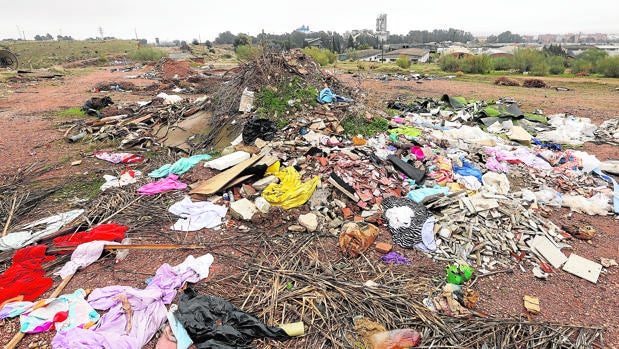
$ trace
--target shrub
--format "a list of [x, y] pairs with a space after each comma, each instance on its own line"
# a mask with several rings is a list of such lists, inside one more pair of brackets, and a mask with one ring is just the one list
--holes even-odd
[[539, 79], [525, 79], [523, 83], [523, 87], [532, 88], [543, 88], [547, 87], [546, 83]]
[[238, 60], [244, 61], [252, 59], [258, 55], [260, 53], [258, 48], [252, 47], [248, 45], [241, 45], [237, 47], [236, 46], [235, 52]]
[[513, 79], [508, 78], [503, 76], [496, 79], [494, 83], [495, 85], [504, 86], [520, 86], [519, 82]]
[[548, 75], [549, 71], [549, 66], [545, 61], [541, 60], [540, 60], [533, 65], [531, 69], [531, 73], [536, 76], [543, 76]]
[[460, 61], [462, 70], [467, 73], [478, 74], [484, 74], [489, 73], [493, 66], [492, 64], [492, 60], [487, 54], [481, 54], [483, 55], [469, 56]]
[[607, 52], [601, 49], [591, 48], [581, 53], [578, 57], [579, 60], [583, 60], [590, 63], [592, 67], [591, 72], [599, 72], [597, 68], [598, 68], [598, 62], [600, 62], [608, 56]]
[[[305, 86], [304, 82], [297, 78], [283, 80], [275, 89], [265, 88], [256, 95], [255, 104], [257, 108], [257, 113], [262, 117], [270, 118], [277, 114], [280, 118], [284, 116], [286, 112], [294, 106], [302, 104], [316, 104], [315, 99], [318, 95], [318, 91], [313, 86]], [[287, 102], [291, 100], [295, 101], [292, 105]]]
[[526, 48], [524, 49], [519, 49], [514, 52], [514, 68], [519, 70], [521, 72], [527, 72], [532, 70], [533, 66], [543, 60], [544, 58], [543, 54], [530, 48]]
[[497, 58], [493, 58], [493, 60], [494, 70], [498, 70], [501, 71], [513, 69], [514, 65], [514, 61], [512, 57], [495, 57]]
[[619, 77], [619, 56], [612, 57], [607, 57], [603, 59], [598, 62], [598, 72], [602, 74], [606, 77], [614, 78]]
[[307, 47], [303, 49], [303, 53], [304, 53], [310, 56], [318, 63], [323, 66], [334, 63], [337, 59], [337, 55], [329, 50], [327, 49], [320, 49], [316, 47]]
[[572, 73], [578, 75], [582, 76], [589, 75], [592, 71], [593, 67], [592, 63], [581, 59], [576, 59], [578, 60], [573, 61], [570, 66], [571, 70]]
[[377, 133], [386, 131], [390, 125], [386, 119], [378, 117], [373, 119], [370, 122], [361, 116], [351, 116], [346, 118], [342, 122], [342, 126], [347, 134], [352, 135], [374, 136]]
[[411, 63], [409, 59], [404, 55], [400, 55], [396, 60], [395, 62], [397, 66], [403, 69], [407, 69], [410, 68]]
[[156, 61], [164, 57], [167, 57], [167, 53], [163, 50], [151, 47], [143, 47], [130, 55], [130, 59], [137, 61]]
[[548, 58], [549, 72], [551, 74], [557, 75], [559, 74], [563, 74], [565, 70], [566, 59], [560, 56], [553, 56]]
[[443, 55], [439, 60], [439, 65], [441, 69], [441, 70], [445, 71], [454, 72], [462, 70], [460, 66], [460, 64], [459, 59], [452, 55]]
[[357, 69], [360, 70], [366, 70], [367, 68], [367, 64], [365, 62], [359, 61], [357, 63]]

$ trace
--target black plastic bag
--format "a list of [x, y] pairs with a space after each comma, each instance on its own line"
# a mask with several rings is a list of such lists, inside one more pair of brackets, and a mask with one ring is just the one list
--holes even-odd
[[174, 314], [184, 326], [197, 348], [222, 349], [251, 349], [255, 348], [251, 343], [253, 339], [267, 337], [280, 341], [291, 339], [282, 328], [274, 327], [268, 327], [255, 317], [243, 311], [222, 298], [206, 295], [198, 295], [192, 288], [187, 288], [181, 296], [178, 305], [178, 309]]
[[266, 119], [253, 119], [246, 123], [242, 132], [242, 138], [244, 143], [248, 145], [253, 144], [256, 139], [259, 138], [266, 141], [269, 141], [273, 139], [278, 129], [276, 125], [273, 121]]

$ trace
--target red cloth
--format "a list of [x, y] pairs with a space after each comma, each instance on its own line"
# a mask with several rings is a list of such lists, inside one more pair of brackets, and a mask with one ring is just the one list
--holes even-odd
[[53, 239], [53, 244], [57, 246], [76, 246], [83, 243], [100, 240], [107, 241], [114, 241], [121, 242], [124, 238], [124, 233], [129, 230], [129, 227], [119, 225], [114, 223], [112, 224], [103, 224], [93, 228], [89, 231], [85, 232], [80, 232], [63, 236]]
[[33, 301], [52, 287], [53, 279], [44, 277], [45, 271], [41, 265], [56, 258], [53, 256], [46, 256], [45, 253], [47, 246], [43, 245], [39, 245], [20, 249], [15, 252], [12, 265], [0, 276], [0, 303], [12, 298], [22, 295], [24, 301]]

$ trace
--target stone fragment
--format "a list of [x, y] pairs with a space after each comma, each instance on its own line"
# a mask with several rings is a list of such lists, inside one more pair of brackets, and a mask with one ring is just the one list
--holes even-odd
[[245, 220], [250, 220], [253, 216], [258, 210], [254, 203], [247, 199], [244, 198], [239, 200], [235, 201], [230, 204], [231, 215], [238, 218]]
[[307, 230], [311, 232], [316, 230], [318, 226], [318, 222], [317, 217], [314, 213], [307, 213], [309, 214], [300, 215], [298, 220], [300, 225], [306, 228], [307, 228]]

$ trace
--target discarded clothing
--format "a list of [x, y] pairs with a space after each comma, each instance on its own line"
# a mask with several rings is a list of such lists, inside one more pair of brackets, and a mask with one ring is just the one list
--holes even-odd
[[381, 259], [384, 263], [389, 264], [397, 264], [395, 265], [410, 264], [411, 260], [402, 256], [395, 252], [389, 252], [381, 257]]
[[426, 187], [410, 191], [407, 195], [407, 197], [417, 203], [421, 203], [426, 197], [438, 194], [442, 194], [446, 195], [449, 191], [449, 189], [445, 187], [437, 186], [431, 187]]
[[463, 176], [456, 174], [455, 173], [454, 178], [455, 182], [461, 185], [468, 190], [477, 191], [482, 188], [482, 182], [481, 184], [477, 177], [473, 176]]
[[[126, 286], [112, 286], [96, 289], [88, 296], [88, 302], [94, 309], [110, 311], [103, 315], [95, 327], [91, 330], [76, 328], [58, 332], [52, 341], [53, 349], [89, 349], [94, 348], [117, 349], [140, 349], [153, 337], [161, 325], [165, 322], [167, 310], [165, 305], [171, 303], [177, 294], [177, 290], [186, 282], [195, 283], [208, 275], [208, 269], [213, 261], [212, 255], [207, 254], [193, 260], [193, 264], [184, 262], [174, 268], [165, 263], [160, 267], [151, 281], [145, 289], [136, 289]], [[123, 308], [122, 298], [126, 297], [133, 311], [130, 328], [128, 328], [128, 315]], [[199, 273], [192, 268], [200, 269]]]
[[[23, 227], [24, 230], [12, 233], [0, 238], [0, 251], [18, 249], [24, 247], [58, 231], [65, 225], [71, 222], [81, 215], [84, 211], [83, 208], [62, 213], [33, 222]], [[36, 231], [30, 229], [40, 226], [41, 225], [45, 225], [44, 229]]]
[[191, 231], [196, 231], [205, 228], [213, 228], [220, 225], [227, 212], [227, 206], [220, 206], [208, 201], [194, 202], [191, 201], [190, 197], [186, 196], [183, 200], [174, 204], [168, 209], [171, 213], [182, 217], [170, 228], [174, 230]]
[[294, 167], [290, 166], [273, 174], [280, 179], [280, 183], [273, 183], [266, 187], [261, 196], [274, 206], [280, 206], [287, 209], [299, 206], [305, 203], [312, 195], [316, 187], [320, 181], [320, 176], [316, 176], [304, 183], [301, 182], [301, 176]]
[[260, 320], [221, 298], [208, 295], [198, 295], [192, 288], [187, 288], [180, 297], [175, 317], [181, 322], [191, 338], [198, 348], [239, 349], [255, 348], [251, 343], [253, 339], [268, 337], [278, 341], [284, 341], [291, 338], [282, 328], [265, 326]]
[[196, 165], [201, 161], [211, 160], [212, 156], [207, 154], [202, 154], [200, 155], [196, 155], [186, 158], [182, 158], [178, 160], [173, 164], [166, 164], [161, 167], [160, 168], [149, 173], [148, 176], [154, 178], [159, 178], [166, 177], [171, 174], [179, 175], [183, 174], [188, 171]]
[[509, 166], [508, 164], [504, 162], [500, 162], [494, 157], [488, 157], [486, 160], [485, 167], [491, 171], [507, 173], [509, 170]]
[[382, 206], [384, 211], [384, 215], [388, 222], [390, 232], [395, 242], [402, 247], [407, 248], [411, 248], [415, 247], [425, 251], [433, 251], [437, 248], [434, 239], [433, 227], [435, 222], [434, 218], [427, 210], [424, 206], [406, 198], [400, 198], [392, 196], [385, 198], [382, 202]]
[[88, 266], [98, 260], [102, 253], [106, 244], [119, 244], [115, 242], [103, 241], [94, 241], [81, 244], [74, 250], [69, 261], [58, 271], [53, 274], [60, 276], [63, 280], [70, 275], [75, 273], [78, 269]]
[[44, 277], [45, 273], [42, 264], [55, 259], [55, 257], [45, 255], [47, 246], [43, 245], [33, 246], [17, 250], [13, 257], [12, 264], [0, 277], [0, 304], [19, 296], [23, 296], [23, 300], [28, 301], [33, 301], [45, 292], [52, 286], [53, 282], [51, 278]]
[[510, 188], [510, 183], [506, 175], [502, 173], [500, 174], [493, 172], [486, 172], [482, 177], [482, 181], [484, 186], [489, 192], [498, 194], [503, 195], [508, 195]]
[[99, 240], [104, 241], [114, 241], [119, 242], [123, 240], [126, 232], [129, 230], [129, 226], [124, 226], [114, 223], [109, 224], [102, 224], [91, 229], [89, 231], [70, 234], [53, 239], [53, 244], [57, 246], [76, 246], [85, 243]]
[[141, 156], [130, 153], [118, 153], [98, 152], [94, 152], [94, 156], [99, 159], [114, 163], [125, 163], [125, 164], [142, 162], [145, 159]]
[[332, 90], [328, 88], [323, 88], [325, 89], [321, 90], [317, 99], [319, 103], [332, 103], [335, 99], [336, 101], [337, 96], [336, 94], [332, 92]]
[[603, 179], [612, 183], [613, 185], [613, 211], [615, 214], [619, 214], [619, 185], [616, 180], [612, 177], [607, 175], [598, 168], [597, 168], [593, 170], [593, 174], [594, 173], [598, 175]]
[[249, 145], [254, 143], [257, 138], [267, 141], [272, 140], [275, 136], [278, 130], [277, 125], [272, 121], [268, 119], [254, 119], [247, 122], [244, 127], [242, 133], [242, 138], [244, 143]]
[[456, 174], [463, 176], [472, 176], [478, 179], [481, 184], [482, 182], [482, 172], [472, 164], [466, 160], [465, 159], [461, 159], [462, 163], [462, 166], [454, 165], [453, 167], [455, 175]]
[[170, 305], [170, 309], [166, 315], [175, 339], [175, 349], [188, 349], [193, 343], [186, 330], [174, 314], [178, 310], [178, 306], [175, 304]]
[[149, 183], [145, 185], [138, 189], [138, 193], [142, 195], [152, 195], [161, 193], [172, 190], [183, 189], [187, 188], [187, 184], [179, 181], [177, 175], [171, 174], [168, 177], [155, 182]]
[[141, 177], [141, 171], [128, 170], [122, 170], [120, 177], [117, 177], [109, 175], [104, 175], [105, 183], [104, 182], [100, 188], [102, 192], [110, 188], [115, 187], [120, 187], [135, 183], [137, 182], [137, 179]]

